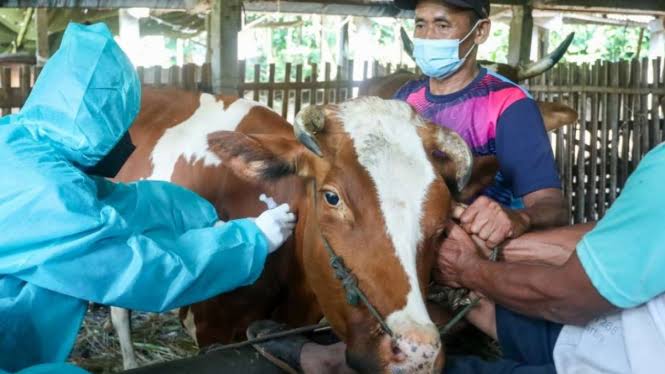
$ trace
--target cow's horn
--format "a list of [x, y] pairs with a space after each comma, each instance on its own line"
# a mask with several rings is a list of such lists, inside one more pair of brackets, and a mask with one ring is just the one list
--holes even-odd
[[473, 155], [465, 140], [455, 131], [445, 128], [438, 127], [436, 135], [436, 144], [438, 149], [454, 162], [455, 166], [455, 178], [457, 186], [457, 192], [461, 192], [468, 182], [471, 176], [473, 164]]
[[534, 77], [539, 75], [552, 68], [563, 57], [574, 38], [575, 33], [570, 33], [562, 43], [552, 52], [538, 61], [528, 64], [525, 66], [519, 66], [517, 76], [518, 81], [520, 81]]
[[307, 148], [318, 156], [323, 157], [320, 147], [315, 138], [316, 134], [324, 128], [325, 120], [323, 110], [318, 106], [311, 105], [301, 110], [295, 117], [294, 129], [294, 133], [297, 139]]
[[404, 50], [408, 56], [412, 58], [415, 62], [414, 53], [414, 46], [413, 42], [406, 31], [403, 27], [400, 27], [400, 35], [402, 43]]

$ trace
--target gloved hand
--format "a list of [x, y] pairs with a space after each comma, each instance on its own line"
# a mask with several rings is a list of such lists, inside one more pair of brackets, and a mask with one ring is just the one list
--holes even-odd
[[268, 242], [269, 248], [269, 253], [276, 251], [289, 237], [292, 233], [296, 222], [296, 217], [294, 213], [290, 212], [290, 207], [286, 203], [276, 207], [273, 207], [275, 204], [272, 198], [268, 198], [262, 194], [259, 199], [268, 205], [269, 209], [265, 211], [255, 219], [255, 223], [265, 236]]

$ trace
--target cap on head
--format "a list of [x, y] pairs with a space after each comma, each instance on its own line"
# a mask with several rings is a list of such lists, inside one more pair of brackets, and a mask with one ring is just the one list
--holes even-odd
[[[455, 6], [460, 8], [474, 10], [475, 13], [482, 19], [488, 18], [490, 9], [490, 0], [441, 0], [443, 3]], [[415, 10], [417, 3], [421, 0], [394, 0], [394, 3], [398, 8], [406, 10]]]

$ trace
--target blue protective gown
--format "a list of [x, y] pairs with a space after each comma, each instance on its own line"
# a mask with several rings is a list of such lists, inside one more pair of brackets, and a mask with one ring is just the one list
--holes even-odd
[[[66, 30], [60, 49], [47, 63], [20, 113], [0, 118], [0, 371], [17, 371], [36, 364], [65, 361], [72, 348], [89, 301], [139, 310], [158, 312], [203, 300], [255, 281], [262, 271], [267, 254], [267, 241], [252, 220], [238, 220], [213, 228], [218, 218], [213, 206], [195, 193], [166, 182], [146, 181], [121, 184], [86, 175], [82, 170], [94, 165], [108, 152], [128, 129], [140, 108], [140, 85], [135, 70], [104, 24], [86, 26], [71, 24]], [[33, 368], [32, 372], [53, 372], [53, 367]]]

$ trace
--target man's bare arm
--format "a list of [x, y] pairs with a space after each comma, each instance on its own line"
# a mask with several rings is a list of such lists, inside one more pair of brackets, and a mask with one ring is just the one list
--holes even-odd
[[517, 212], [528, 215], [529, 229], [540, 229], [561, 226], [568, 224], [568, 209], [561, 190], [553, 188], [549, 188], [532, 192], [522, 197], [525, 207]]

